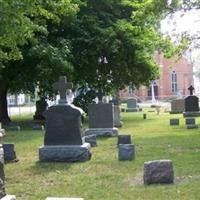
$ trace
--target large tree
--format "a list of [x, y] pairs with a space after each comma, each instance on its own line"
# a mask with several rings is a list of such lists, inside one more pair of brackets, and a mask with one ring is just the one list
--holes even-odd
[[[13, 92], [26, 91], [33, 91], [39, 80], [44, 83], [46, 79], [51, 79], [52, 75], [63, 71], [62, 67], [69, 68], [71, 67], [66, 58], [69, 54], [69, 49], [67, 41], [58, 39], [52, 44], [48, 42], [49, 34], [50, 25], [53, 27], [60, 23], [61, 18], [68, 22], [73, 18], [78, 10], [78, 6], [69, 0], [63, 0], [59, 1], [55, 0], [48, 1], [40, 0], [20, 0], [16, 1], [0, 1], [0, 77], [0, 121], [6, 122], [10, 121], [7, 110], [7, 102], [6, 98], [8, 90]], [[45, 65], [45, 62], [49, 64], [48, 69]], [[57, 66], [62, 62], [61, 69]], [[37, 60], [32, 59], [37, 57]]]

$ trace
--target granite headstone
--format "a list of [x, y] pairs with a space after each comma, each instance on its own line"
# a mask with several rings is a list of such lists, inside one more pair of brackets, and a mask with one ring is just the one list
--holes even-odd
[[174, 99], [176, 100], [172, 100], [171, 105], [171, 109], [170, 114], [183, 113], [185, 109], [185, 100], [183, 99]]
[[126, 112], [135, 112], [139, 111], [139, 108], [137, 104], [137, 99], [133, 98], [129, 99], [127, 101], [127, 107]]

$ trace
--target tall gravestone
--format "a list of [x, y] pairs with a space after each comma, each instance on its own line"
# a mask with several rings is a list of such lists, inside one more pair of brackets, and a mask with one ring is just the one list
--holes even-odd
[[185, 110], [185, 100], [183, 99], [174, 99], [176, 100], [172, 100], [171, 105], [171, 109], [170, 114], [172, 114], [183, 113]]
[[198, 97], [193, 95], [193, 90], [194, 90], [193, 86], [191, 86], [187, 89], [190, 91], [190, 95], [185, 98], [185, 112], [183, 112], [183, 116], [186, 117], [191, 117], [200, 116], [199, 107], [199, 99]]
[[53, 85], [54, 89], [59, 91], [60, 95], [59, 105], [50, 106], [48, 110], [44, 112], [44, 116], [46, 120], [46, 128], [44, 140], [44, 145], [39, 150], [39, 157], [40, 161], [77, 162], [85, 161], [91, 158], [90, 148], [90, 144], [83, 142], [82, 137], [83, 132], [82, 131], [81, 116], [83, 111], [79, 108], [67, 103], [66, 94], [67, 89], [72, 89], [72, 84], [67, 82], [65, 77], [60, 77], [58, 82]]
[[133, 98], [129, 99], [127, 101], [127, 107], [126, 112], [138, 112], [139, 110], [139, 108], [137, 104], [137, 99]]
[[45, 99], [46, 98], [42, 98], [36, 102], [36, 111], [34, 117], [33, 115], [34, 120], [45, 120], [44, 115], [43, 117], [43, 112], [47, 110], [48, 105]]
[[117, 136], [118, 134], [118, 129], [114, 127], [114, 119], [113, 104], [111, 103], [103, 103], [102, 100], [102, 96], [98, 95], [99, 103], [97, 104], [89, 104], [88, 110], [89, 120], [89, 130], [88, 128], [85, 132], [85, 135], [91, 135], [93, 134], [97, 136]]

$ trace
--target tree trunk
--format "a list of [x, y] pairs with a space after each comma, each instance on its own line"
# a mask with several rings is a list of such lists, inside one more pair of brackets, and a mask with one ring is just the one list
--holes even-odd
[[0, 122], [5, 123], [9, 123], [11, 121], [9, 116], [8, 115], [7, 97], [7, 87], [6, 87], [2, 85], [0, 87]]

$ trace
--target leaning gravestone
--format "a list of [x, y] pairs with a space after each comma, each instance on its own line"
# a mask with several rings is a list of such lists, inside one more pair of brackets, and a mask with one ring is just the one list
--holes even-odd
[[186, 97], [185, 100], [185, 112], [183, 112], [183, 116], [186, 117], [191, 117], [200, 116], [199, 107], [199, 99], [198, 97], [193, 95], [193, 91], [194, 89], [191, 85], [188, 89], [190, 92], [190, 96]]
[[185, 109], [185, 100], [183, 99], [174, 99], [176, 100], [172, 100], [171, 105], [171, 109], [170, 114], [172, 114], [183, 113]]
[[51, 106], [48, 110], [44, 112], [44, 114], [46, 121], [46, 125], [44, 141], [44, 146], [39, 149], [39, 157], [40, 161], [47, 161], [70, 162], [77, 162], [86, 161], [91, 158], [90, 148], [90, 144], [86, 143], [83, 143], [82, 138], [82, 132], [81, 115], [83, 111], [79, 108], [67, 103], [66, 97], [66, 93], [67, 89], [72, 89], [72, 84], [66, 82], [66, 77], [60, 77], [58, 82], [54, 84], [54, 89], [58, 90], [60, 94], [60, 99], [58, 105]]
[[126, 112], [138, 112], [139, 110], [139, 108], [137, 104], [137, 99], [133, 98], [129, 99], [127, 101], [127, 107]]
[[153, 184], [163, 184], [161, 183], [169, 184], [174, 182], [174, 178], [173, 165], [171, 160], [157, 160], [153, 161], [149, 161], [144, 163], [144, 184], [148, 184], [146, 185]]

